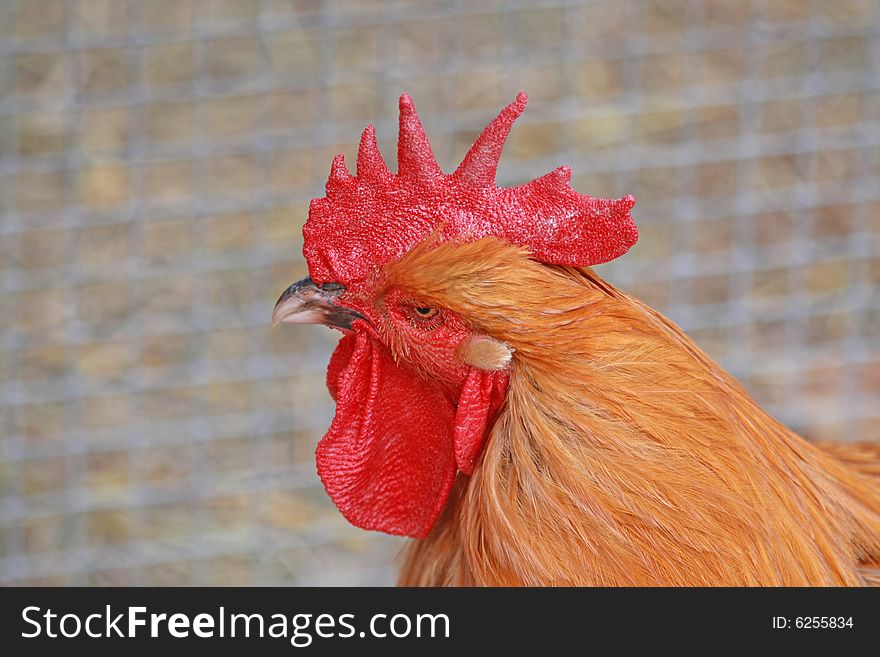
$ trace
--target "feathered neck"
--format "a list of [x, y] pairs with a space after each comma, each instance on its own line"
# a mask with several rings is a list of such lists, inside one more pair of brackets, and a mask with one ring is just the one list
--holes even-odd
[[497, 335], [517, 348], [506, 406], [495, 425], [482, 459], [471, 479], [461, 478], [441, 519], [427, 539], [410, 546], [400, 581], [404, 584], [520, 585], [854, 585], [864, 582], [858, 566], [880, 556], [880, 493], [875, 482], [849, 470], [781, 425], [759, 408], [746, 392], [671, 322], [584, 269], [558, 269], [571, 288], [560, 292], [561, 298], [581, 298], [562, 311], [521, 320], [540, 327], [540, 335]]

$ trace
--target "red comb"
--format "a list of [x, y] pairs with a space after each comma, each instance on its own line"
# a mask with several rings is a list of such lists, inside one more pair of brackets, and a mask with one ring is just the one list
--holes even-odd
[[526, 106], [527, 96], [522, 92], [480, 134], [453, 175], [444, 174], [437, 163], [410, 96], [403, 94], [400, 99], [400, 123], [398, 145], [398, 174], [391, 174], [378, 149], [374, 126], [368, 126], [363, 132], [357, 157], [357, 176], [346, 169], [342, 153], [334, 158], [324, 197], [312, 201], [304, 229], [304, 252], [312, 279], [319, 283], [332, 282], [350, 283], [364, 279], [376, 268], [398, 258], [439, 229], [440, 239], [470, 241], [493, 235], [528, 248], [536, 259], [549, 264], [586, 266], [603, 263], [622, 255], [637, 241], [638, 231], [629, 213], [636, 200], [631, 195], [620, 199], [598, 199], [575, 192], [570, 186], [571, 170], [565, 166], [523, 185], [506, 189], [495, 186], [495, 176], [502, 149], [513, 123]]

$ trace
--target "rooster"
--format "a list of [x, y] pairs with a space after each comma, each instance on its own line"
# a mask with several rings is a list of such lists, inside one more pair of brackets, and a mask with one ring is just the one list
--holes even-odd
[[381, 157], [372, 125], [363, 132], [353, 176], [339, 154], [333, 161], [325, 197], [313, 201], [302, 233], [310, 276], [288, 287], [274, 307], [273, 322], [322, 323], [344, 333], [328, 366], [327, 385], [337, 405], [332, 425], [317, 447], [317, 471], [333, 501], [348, 520], [359, 527], [415, 538], [405, 551], [401, 585], [861, 585], [876, 582], [880, 553], [880, 449], [870, 445], [821, 448], [804, 440], [764, 412], [740, 385], [669, 320], [602, 279], [588, 267], [622, 256], [638, 239], [631, 212], [635, 199], [597, 199], [573, 191], [567, 166], [518, 187], [497, 188], [495, 176], [503, 144], [527, 100], [522, 92], [479, 136], [454, 174], [442, 173], [409, 96], [401, 96], [397, 174], [392, 174]]

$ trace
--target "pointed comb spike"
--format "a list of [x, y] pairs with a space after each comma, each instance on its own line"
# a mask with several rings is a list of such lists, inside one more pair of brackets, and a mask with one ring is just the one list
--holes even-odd
[[353, 177], [347, 169], [344, 160], [344, 153], [339, 153], [333, 159], [329, 176], [325, 189], [328, 196], [334, 194], [353, 180]]
[[558, 179], [568, 185], [570, 185], [571, 180], [572, 176], [572, 170], [569, 166], [563, 165], [554, 170], [550, 175], [555, 175]]
[[498, 165], [504, 144], [509, 134], [512, 125], [525, 108], [528, 100], [526, 92], [520, 92], [514, 101], [502, 110], [499, 114], [483, 131], [471, 147], [453, 176], [471, 186], [479, 188], [494, 185]]
[[510, 188], [520, 194], [529, 194], [539, 192], [545, 190], [549, 192], [554, 191], [561, 192], [566, 190], [570, 190], [570, 185], [572, 174], [571, 168], [567, 166], [560, 166], [554, 170], [536, 179], [534, 179], [516, 188]]
[[634, 207], [636, 203], [636, 198], [632, 195], [628, 194], [622, 198], [618, 200], [618, 204], [621, 209], [625, 212], [629, 212]]
[[357, 175], [365, 180], [376, 181], [389, 177], [391, 173], [384, 161], [378, 147], [375, 128], [373, 125], [368, 125], [363, 132], [361, 139], [357, 156]]
[[343, 153], [338, 153], [334, 158], [331, 165], [330, 180], [334, 182], [345, 182], [352, 177], [345, 164]]
[[408, 94], [401, 94], [399, 105], [398, 172], [399, 176], [429, 179], [440, 177], [442, 173], [434, 155], [415, 108], [413, 101]]

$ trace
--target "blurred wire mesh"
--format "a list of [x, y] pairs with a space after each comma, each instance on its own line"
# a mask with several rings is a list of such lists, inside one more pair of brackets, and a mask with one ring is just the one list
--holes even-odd
[[503, 185], [522, 182], [564, 163], [573, 166], [575, 189], [597, 196], [636, 195], [641, 241], [625, 258], [601, 268], [601, 273], [672, 317], [739, 378], [772, 413], [811, 439], [880, 439], [880, 5], [872, 0], [658, 0], [559, 2], [192, 0], [0, 0], [0, 562], [1, 584], [278, 584], [391, 583], [399, 541], [349, 527], [329, 502], [314, 472], [313, 449], [333, 415], [322, 377], [336, 336], [323, 328], [270, 329], [272, 303], [287, 284], [305, 273], [299, 232], [311, 197], [320, 196], [333, 153], [344, 151], [351, 162], [362, 127], [373, 121], [389, 163], [395, 162], [397, 97], [404, 90], [413, 95], [442, 166], [451, 171], [481, 127], [522, 88], [530, 93], [530, 105], [511, 135], [498, 178]]

